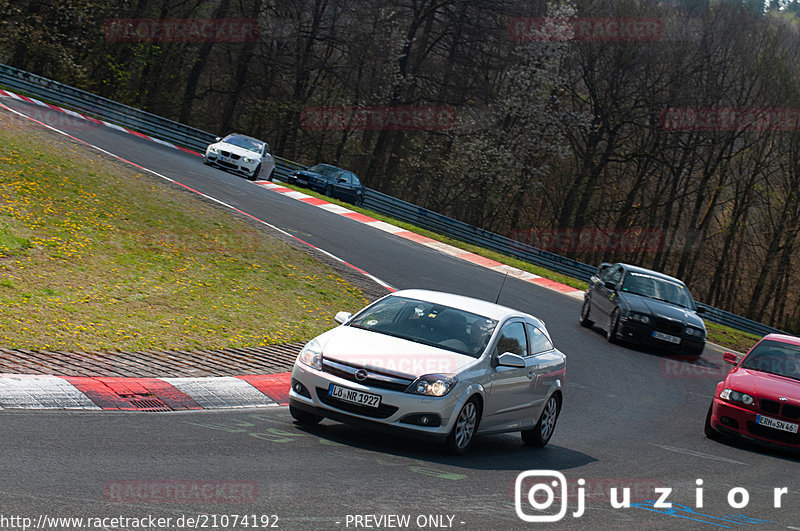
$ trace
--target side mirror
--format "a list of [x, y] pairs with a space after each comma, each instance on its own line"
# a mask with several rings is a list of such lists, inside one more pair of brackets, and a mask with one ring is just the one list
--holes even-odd
[[525, 360], [520, 356], [516, 354], [510, 352], [506, 352], [497, 357], [497, 365], [510, 367], [521, 368], [525, 368]]
[[352, 314], [348, 312], [339, 312], [335, 315], [334, 319], [337, 323], [342, 324], [346, 323], [352, 316]]
[[215, 139], [217, 142], [221, 141], [221, 137], [215, 137]]
[[723, 356], [723, 360], [727, 363], [732, 364], [738, 364], [738, 360], [735, 354], [728, 352], [724, 352]]
[[610, 281], [605, 281], [604, 283], [604, 287], [610, 290], [616, 290], [616, 284]]
[[338, 181], [338, 183], [346, 183], [346, 179], [344, 178], [340, 178]]
[[707, 311], [705, 307], [697, 307], [696, 309], [696, 313], [700, 314], [705, 313]]

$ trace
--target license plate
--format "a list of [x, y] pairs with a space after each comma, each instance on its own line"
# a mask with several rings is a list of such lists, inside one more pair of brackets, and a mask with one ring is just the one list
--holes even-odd
[[373, 408], [377, 408], [380, 406], [381, 396], [363, 392], [339, 386], [334, 384], [330, 384], [329, 389], [329, 396], [350, 403]]
[[786, 422], [768, 417], [757, 415], [756, 418], [756, 423], [760, 425], [792, 433], [798, 433], [798, 424]]
[[652, 336], [653, 338], [665, 341], [676, 344], [679, 344], [682, 340], [678, 337], [662, 333], [657, 331], [653, 331]]

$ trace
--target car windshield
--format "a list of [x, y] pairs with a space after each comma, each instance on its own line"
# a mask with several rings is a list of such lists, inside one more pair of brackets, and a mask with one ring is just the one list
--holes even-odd
[[685, 308], [693, 309], [692, 301], [687, 289], [683, 284], [644, 273], [634, 272], [632, 271], [627, 273], [621, 289], [624, 292], [642, 296], [665, 302]]
[[350, 322], [350, 326], [388, 335], [448, 350], [477, 358], [483, 353], [497, 324], [496, 320], [465, 311], [434, 303], [401, 297], [392, 296], [381, 300], [365, 309]]
[[743, 368], [750, 369], [800, 380], [800, 346], [785, 343], [771, 340], [765, 340], [756, 345], [750, 353], [746, 357], [741, 366]]
[[229, 135], [223, 139], [225, 143], [239, 147], [261, 154], [263, 151], [264, 143], [239, 135]]
[[315, 173], [321, 174], [328, 177], [335, 178], [343, 171], [338, 168], [326, 165], [316, 165], [311, 167], [307, 171]]

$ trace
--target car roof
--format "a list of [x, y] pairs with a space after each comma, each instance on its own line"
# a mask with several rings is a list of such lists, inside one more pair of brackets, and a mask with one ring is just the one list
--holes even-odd
[[616, 264], [619, 265], [629, 271], [641, 273], [650, 275], [655, 277], [686, 285], [679, 279], [660, 272], [629, 264], [623, 263]]
[[784, 343], [800, 346], [800, 337], [783, 334], [776, 333], [772, 333], [767, 335], [759, 341], [771, 340]]
[[264, 141], [244, 134], [238, 133], [230, 133], [224, 137], [223, 138], [223, 139], [231, 136], [236, 136], [244, 138], [255, 141], [261, 143], [266, 144], [268, 143]]
[[344, 171], [343, 169], [329, 164], [323, 163], [316, 163], [318, 164], [314, 164], [307, 169], [309, 169], [316, 166], [322, 166], [335, 169], [337, 170]]
[[527, 317], [543, 324], [541, 320], [529, 314], [522, 312], [497, 304], [469, 297], [448, 293], [428, 290], [416, 289], [409, 289], [395, 292], [391, 295], [409, 298], [440, 304], [469, 312], [500, 321], [508, 317]]

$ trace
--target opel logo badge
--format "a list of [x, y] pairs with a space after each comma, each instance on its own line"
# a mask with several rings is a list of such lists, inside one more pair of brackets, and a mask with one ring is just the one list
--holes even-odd
[[363, 369], [359, 369], [355, 374], [355, 376], [356, 380], [361, 381], [362, 381], [366, 380], [368, 375], [367, 371]]

